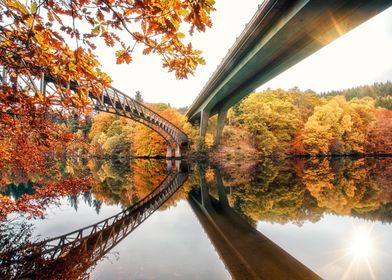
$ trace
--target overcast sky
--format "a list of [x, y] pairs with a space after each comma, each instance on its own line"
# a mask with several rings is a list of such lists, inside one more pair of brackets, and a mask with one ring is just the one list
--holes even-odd
[[[134, 53], [133, 62], [128, 65], [115, 65], [114, 49], [106, 49], [98, 51], [98, 56], [102, 64], [103, 69], [113, 78], [113, 86], [134, 98], [135, 91], [139, 90], [145, 102], [160, 102], [169, 103], [175, 107], [189, 106], [208, 80], [220, 62], [252, 17], [262, 0], [248, 0], [243, 2], [216, 0], [216, 10], [212, 15], [213, 27], [205, 32], [196, 34], [190, 38], [194, 47], [202, 50], [207, 63], [197, 69], [195, 76], [191, 76], [186, 80], [176, 80], [174, 74], [162, 68], [160, 58], [154, 55], [143, 56], [138, 52]], [[312, 89], [318, 92], [344, 88], [381, 81], [392, 80], [392, 7], [385, 11], [332, 43], [260, 87], [260, 90], [268, 87], [286, 89], [296, 86], [303, 90]]]

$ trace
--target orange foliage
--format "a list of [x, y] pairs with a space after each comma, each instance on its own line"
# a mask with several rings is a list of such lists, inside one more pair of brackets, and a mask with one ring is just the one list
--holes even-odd
[[[214, 0], [200, 1], [94, 1], [75, 0], [71, 1], [38, 1], [0, 0], [0, 168], [6, 168], [11, 161], [15, 166], [22, 163], [26, 173], [42, 169], [50, 158], [48, 154], [56, 154], [63, 148], [62, 144], [71, 142], [75, 139], [64, 129], [56, 123], [71, 111], [77, 114], [89, 113], [89, 94], [99, 95], [103, 88], [110, 85], [111, 79], [99, 69], [100, 64], [93, 53], [95, 39], [103, 39], [107, 46], [120, 48], [115, 53], [118, 63], [130, 63], [132, 59], [131, 55], [137, 43], [144, 46], [143, 54], [155, 53], [162, 57], [163, 66], [174, 72], [178, 78], [186, 78], [188, 74], [192, 74], [198, 65], [204, 63], [199, 51], [193, 49], [192, 45], [183, 43], [184, 34], [179, 31], [182, 22], [188, 23], [190, 34], [195, 30], [203, 31], [212, 24], [209, 13], [213, 11]], [[55, 84], [53, 92], [42, 92], [38, 85], [42, 80], [43, 75]], [[120, 33], [132, 37], [131, 43], [127, 45], [128, 40], [119, 38]], [[68, 44], [74, 40], [76, 49]], [[4, 183], [4, 177], [0, 177], [0, 184]], [[3, 67], [7, 75], [3, 76]], [[81, 21], [85, 24], [77, 24]]]
[[[136, 123], [134, 128], [133, 147], [133, 154], [136, 156], [149, 156], [164, 155], [166, 154], [167, 144], [163, 138], [157, 133], [142, 124]], [[150, 104], [149, 107], [185, 132], [187, 129], [187, 125], [184, 116], [174, 109], [169, 107], [164, 104]]]
[[55, 199], [62, 196], [75, 195], [90, 189], [92, 182], [90, 177], [84, 177], [82, 178], [68, 178], [56, 183], [51, 183], [45, 184], [41, 187], [34, 187], [35, 193], [31, 195], [27, 194], [16, 200], [15, 202], [4, 196], [0, 195], [0, 220], [3, 220], [10, 212], [19, 212], [28, 214], [32, 216], [41, 216], [47, 205]]
[[376, 124], [374, 128], [370, 130], [368, 138], [366, 144], [366, 152], [370, 154], [392, 154], [392, 111], [386, 109], [380, 108], [372, 109], [372, 113], [373, 113], [376, 120]]
[[301, 130], [296, 134], [294, 138], [290, 144], [290, 148], [288, 152], [288, 154], [297, 155], [303, 155], [307, 154], [305, 149], [303, 141], [304, 139], [304, 132]]

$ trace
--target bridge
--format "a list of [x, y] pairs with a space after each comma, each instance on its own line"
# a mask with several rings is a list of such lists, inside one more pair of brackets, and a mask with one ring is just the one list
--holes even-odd
[[178, 171], [169, 173], [159, 186], [154, 189], [151, 193], [135, 204], [113, 216], [99, 222], [63, 235], [32, 244], [26, 247], [21, 248], [8, 252], [6, 256], [2, 255], [0, 259], [3, 271], [0, 271], [0, 278], [5, 277], [11, 279], [79, 279], [86, 271], [111, 250], [141, 224], [172, 196], [182, 185], [187, 179], [188, 175], [187, 171], [182, 167], [184, 171]]
[[253, 227], [241, 216], [230, 207], [224, 188], [219, 168], [216, 166], [214, 170], [218, 195], [218, 200], [210, 195], [204, 174], [200, 175], [200, 189], [194, 189], [190, 192], [188, 201], [205, 231], [231, 275], [233, 279], [321, 279], [319, 276], [289, 254]]
[[200, 136], [205, 136], [209, 118], [218, 113], [218, 121], [215, 139], [215, 146], [219, 144], [228, 109], [245, 97], [255, 89], [342, 35], [390, 6], [391, 0], [375, 0], [371, 1], [357, 0], [265, 0], [241, 34], [201, 91], [188, 110], [187, 115], [190, 122], [200, 124]]
[[[128, 118], [143, 124], [158, 133], [164, 138], [168, 145], [166, 158], [181, 158], [181, 150], [186, 148], [188, 144], [188, 137], [184, 132], [172, 123], [160, 115], [141, 103], [133, 99], [119, 90], [113, 87], [106, 87], [99, 97], [90, 93], [89, 97], [93, 104], [95, 110], [109, 113]], [[54, 79], [48, 75], [43, 74], [38, 81], [38, 77], [19, 77], [18, 82], [21, 87], [26, 89], [33, 93], [39, 91], [44, 95], [49, 92], [53, 93], [57, 92], [56, 83]], [[5, 68], [0, 64], [0, 83], [8, 83], [8, 76]], [[77, 86], [76, 82], [71, 83], [66, 86], [72, 90], [76, 90]]]

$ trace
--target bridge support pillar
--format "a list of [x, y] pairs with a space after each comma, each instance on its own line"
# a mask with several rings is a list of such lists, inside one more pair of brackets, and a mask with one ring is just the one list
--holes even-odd
[[229, 207], [229, 204], [227, 196], [223, 182], [221, 174], [221, 171], [219, 166], [215, 166], [214, 171], [215, 179], [217, 187], [218, 192], [219, 200], [220, 205], [224, 207]]
[[181, 158], [181, 152], [180, 145], [178, 144], [176, 144], [175, 153], [175, 158]]
[[202, 110], [201, 114], [200, 129], [200, 135], [204, 140], [207, 131], [209, 116], [210, 118], [210, 112], [206, 110]]
[[170, 159], [168, 160], [166, 160], [167, 166], [167, 172], [170, 173], [172, 172], [172, 160]]
[[46, 95], [46, 86], [45, 75], [43, 72], [41, 76], [40, 86], [40, 90], [43, 95]]
[[3, 65], [0, 82], [3, 84], [6, 82], [6, 73], [7, 75], [5, 67]]
[[217, 147], [220, 143], [223, 130], [227, 116], [227, 113], [228, 109], [224, 108], [223, 108], [219, 111], [218, 116], [218, 117], [216, 133], [214, 141], [214, 145]]
[[172, 146], [170, 145], [168, 145], [167, 148], [166, 158], [172, 158]]
[[204, 208], [208, 208], [211, 204], [211, 200], [210, 197], [207, 183], [205, 178], [204, 176], [199, 179], [200, 180], [199, 183], [201, 191], [201, 201], [202, 205]]
[[180, 172], [181, 170], [181, 160], [175, 160], [175, 167], [177, 172]]

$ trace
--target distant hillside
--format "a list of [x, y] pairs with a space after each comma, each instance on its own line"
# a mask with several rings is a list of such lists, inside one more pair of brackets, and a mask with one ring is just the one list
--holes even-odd
[[375, 83], [372, 85], [365, 85], [337, 91], [332, 91], [320, 94], [323, 96], [332, 96], [343, 95], [349, 101], [355, 98], [360, 99], [364, 97], [372, 97], [375, 101], [375, 107], [381, 107], [386, 108], [392, 111], [392, 82], [388, 81], [384, 83]]

